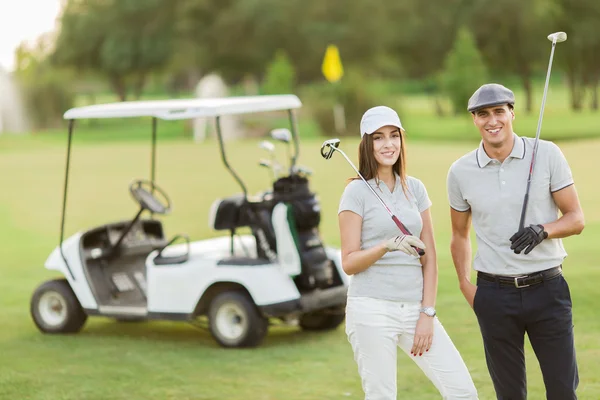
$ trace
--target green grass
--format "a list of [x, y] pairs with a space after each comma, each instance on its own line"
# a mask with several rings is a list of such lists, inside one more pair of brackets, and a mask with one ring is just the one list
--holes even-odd
[[[209, 334], [184, 323], [156, 322], [120, 323], [101, 317], [90, 318], [80, 334], [65, 336], [42, 335], [35, 327], [29, 315], [29, 299], [37, 284], [56, 276], [42, 265], [58, 241], [66, 140], [64, 136], [0, 137], [0, 220], [0, 238], [3, 256], [0, 271], [0, 306], [4, 323], [0, 335], [0, 399], [96, 399], [100, 400], [159, 399], [363, 399], [360, 380], [343, 327], [329, 333], [304, 333], [292, 328], [274, 328], [261, 347], [249, 350], [226, 350], [218, 347]], [[582, 235], [564, 240], [569, 256], [563, 265], [573, 295], [576, 342], [580, 371], [579, 396], [583, 399], [600, 399], [600, 322], [597, 311], [597, 293], [600, 228], [600, 192], [593, 166], [600, 148], [600, 140], [559, 143], [571, 164], [588, 223]], [[439, 317], [464, 358], [482, 399], [495, 399], [485, 363], [477, 321], [459, 291], [449, 253], [450, 230], [445, 189], [446, 172], [451, 162], [474, 147], [474, 143], [412, 141], [412, 123], [409, 129], [408, 156], [409, 173], [423, 180], [431, 196], [439, 262], [440, 282], [437, 306]], [[97, 141], [77, 136], [74, 146], [66, 228], [68, 234], [106, 222], [134, 217], [136, 208], [126, 189], [131, 179], [149, 177], [149, 141]], [[159, 143], [157, 179], [174, 201], [173, 215], [162, 218], [168, 235], [186, 231], [193, 240], [216, 236], [207, 226], [208, 209], [214, 198], [239, 192], [239, 188], [224, 168], [214, 139], [198, 145], [188, 140], [164, 140]], [[325, 243], [339, 245], [336, 212], [340, 194], [352, 170], [341, 158], [325, 161], [319, 154], [321, 139], [307, 139], [302, 142], [300, 162], [315, 170], [311, 188], [319, 195], [323, 213], [321, 230]], [[264, 154], [253, 139], [229, 145], [228, 157], [253, 192], [267, 188], [269, 173], [255, 165]], [[433, 386], [408, 358], [399, 353], [398, 398], [415, 400], [440, 399]], [[530, 399], [545, 399], [542, 378], [529, 344], [526, 349]], [[355, 160], [357, 139], [343, 139], [341, 147]], [[472, 125], [463, 134], [476, 136]], [[279, 147], [280, 161], [286, 151]]]

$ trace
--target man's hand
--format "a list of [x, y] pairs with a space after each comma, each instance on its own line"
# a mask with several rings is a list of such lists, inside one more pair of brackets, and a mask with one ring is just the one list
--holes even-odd
[[461, 284], [460, 289], [471, 308], [473, 308], [473, 304], [475, 295], [477, 290], [477, 286], [474, 284], [470, 282], [465, 282]]
[[510, 248], [517, 254], [519, 254], [525, 249], [524, 254], [528, 254], [541, 242], [548, 237], [548, 233], [544, 229], [543, 225], [535, 225], [531, 225], [523, 228], [516, 233], [510, 238], [511, 244]]
[[385, 246], [388, 251], [395, 251], [399, 250], [409, 255], [412, 255], [416, 257], [420, 257], [417, 251], [414, 247], [420, 248], [424, 250], [426, 246], [420, 239], [414, 236], [408, 235], [400, 235], [395, 237], [394, 237], [385, 242]]

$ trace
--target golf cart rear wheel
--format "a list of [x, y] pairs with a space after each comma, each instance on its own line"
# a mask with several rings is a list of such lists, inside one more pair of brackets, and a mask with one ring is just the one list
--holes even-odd
[[45, 282], [36, 289], [32, 297], [30, 307], [30, 312], [34, 322], [40, 331], [47, 333], [74, 333], [79, 331], [85, 323], [87, 319], [87, 315], [84, 311], [68, 283], [65, 279], [60, 279]]
[[314, 331], [331, 330], [335, 329], [344, 321], [345, 317], [345, 313], [328, 313], [324, 312], [316, 312], [305, 314], [300, 317], [299, 324], [302, 329], [309, 331]]
[[219, 344], [224, 347], [254, 347], [259, 345], [266, 335], [268, 328], [268, 320], [262, 316], [256, 306], [248, 295], [242, 292], [232, 291], [221, 293], [214, 297], [210, 304], [208, 313], [210, 330], [212, 335]]

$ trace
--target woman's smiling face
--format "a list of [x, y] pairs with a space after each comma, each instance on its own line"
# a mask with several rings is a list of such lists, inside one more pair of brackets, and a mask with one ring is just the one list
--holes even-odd
[[379, 166], [393, 166], [396, 162], [400, 154], [401, 146], [401, 136], [399, 128], [389, 125], [380, 128], [372, 134], [373, 144], [374, 156]]

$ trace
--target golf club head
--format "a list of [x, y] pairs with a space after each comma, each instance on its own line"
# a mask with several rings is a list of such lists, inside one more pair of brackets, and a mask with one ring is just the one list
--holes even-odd
[[327, 160], [331, 158], [334, 152], [338, 147], [340, 143], [339, 139], [336, 138], [334, 139], [327, 140], [322, 144], [321, 149], [321, 155]]
[[282, 142], [289, 143], [291, 140], [291, 135], [292, 137], [290, 130], [286, 128], [279, 128], [271, 131], [271, 136], [272, 138]]
[[259, 147], [270, 152], [274, 152], [275, 148], [274, 144], [266, 140], [259, 142]]
[[271, 166], [272, 166], [270, 161], [265, 159], [260, 159], [259, 161], [259, 165], [263, 167], [271, 168]]
[[294, 168], [294, 172], [300, 174], [304, 174], [302, 175], [308, 176], [312, 175], [313, 171], [310, 169], [306, 167], [302, 166], [295, 166]]
[[550, 34], [547, 38], [554, 43], [558, 43], [563, 42], [567, 40], [567, 34], [564, 32], [557, 32]]

